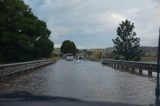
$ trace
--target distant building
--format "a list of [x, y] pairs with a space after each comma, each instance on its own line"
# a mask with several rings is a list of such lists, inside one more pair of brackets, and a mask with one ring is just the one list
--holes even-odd
[[53, 54], [58, 55], [60, 54], [60, 48], [55, 48], [53, 52]]

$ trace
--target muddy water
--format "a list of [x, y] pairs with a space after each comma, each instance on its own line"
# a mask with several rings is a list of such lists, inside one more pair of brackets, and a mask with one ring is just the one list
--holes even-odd
[[115, 102], [143, 104], [149, 104], [154, 103], [155, 97], [154, 93], [155, 87], [155, 78], [152, 78], [144, 77], [121, 71], [105, 66], [104, 66], [97, 62], [83, 61], [79, 62], [75, 60], [76, 61], [70, 61], [60, 60], [55, 64], [44, 67], [40, 69], [29, 74], [25, 75], [13, 80], [11, 80], [6, 83], [1, 84], [1, 90], [24, 90], [30, 92], [34, 94], [44, 95], [55, 96], [67, 97], [78, 98], [83, 100], [96, 101], [108, 101]]

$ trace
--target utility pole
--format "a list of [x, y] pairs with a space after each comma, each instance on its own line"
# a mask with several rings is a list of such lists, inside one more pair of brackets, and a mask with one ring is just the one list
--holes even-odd
[[156, 92], [156, 106], [160, 106], [160, 75], [159, 77], [160, 71], [160, 27], [159, 30], [159, 37], [158, 46], [158, 50], [157, 63], [157, 79]]

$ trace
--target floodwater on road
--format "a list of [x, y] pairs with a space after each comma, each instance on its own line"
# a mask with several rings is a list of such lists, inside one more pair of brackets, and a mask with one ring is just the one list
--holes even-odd
[[105, 101], [116, 102], [140, 104], [149, 104], [154, 103], [155, 99], [155, 78], [153, 78], [145, 77], [133, 74], [127, 72], [114, 69], [110, 67], [104, 66], [100, 63], [99, 62], [83, 61], [78, 62], [77, 60], [71, 61], [59, 60], [57, 63], [44, 67], [40, 69], [29, 74], [24, 75], [13, 80], [8, 81], [7, 84], [8, 86], [3, 89], [8, 90], [24, 90], [30, 92], [34, 94], [43, 95], [55, 96], [66, 97], [78, 98], [79, 99], [93, 101]]

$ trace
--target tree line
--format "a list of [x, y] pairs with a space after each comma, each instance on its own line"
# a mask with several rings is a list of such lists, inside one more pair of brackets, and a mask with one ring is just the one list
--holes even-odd
[[23, 2], [23, 0], [0, 0], [0, 63], [7, 63], [12, 62], [27, 61], [37, 59], [46, 58], [50, 57], [51, 53], [52, 52], [54, 48], [54, 44], [53, 43], [49, 38], [51, 31], [47, 28], [46, 23], [33, 14], [30, 7]]
[[[117, 36], [114, 40], [113, 38], [112, 40], [114, 44], [114, 49], [112, 53], [109, 57], [112, 58], [120, 60], [139, 61], [141, 60], [141, 58], [144, 54], [140, 48], [140, 37], [139, 39], [136, 35], [136, 32], [134, 30], [135, 26], [133, 25], [135, 24], [130, 21], [126, 19], [126, 20], [121, 22], [118, 27], [117, 30]], [[74, 42], [67, 40], [63, 42], [61, 48], [60, 48], [62, 53], [64, 54], [67, 53], [71, 53], [75, 55], [77, 51], [75, 50], [77, 50], [75, 45]], [[95, 54], [95, 57], [100, 58], [102, 58], [102, 52], [100, 52]], [[88, 53], [86, 52], [85, 52], [86, 54]]]
[[[47, 58], [51, 56], [51, 54], [54, 49], [54, 44], [49, 38], [51, 32], [47, 27], [46, 23], [33, 14], [30, 7], [23, 2], [23, 0], [0, 0], [0, 53], [0, 63], [7, 63], [12, 62], [27, 61], [36, 59]], [[115, 49], [113, 53], [116, 59], [131, 60], [140, 60], [142, 55], [143, 55], [142, 51], [140, 49], [140, 38], [136, 37], [136, 33], [134, 31], [134, 23], [131, 23], [131, 21], [127, 20], [121, 22], [117, 29], [117, 36], [114, 40], [113, 38], [114, 47]], [[75, 56], [78, 50], [73, 42], [69, 40], [67, 40], [62, 43], [61, 50], [62, 53], [73, 53]]]

